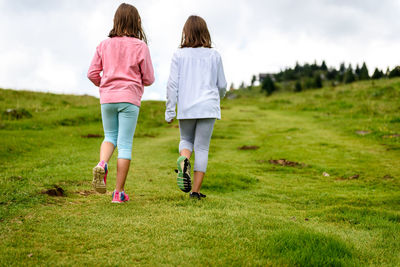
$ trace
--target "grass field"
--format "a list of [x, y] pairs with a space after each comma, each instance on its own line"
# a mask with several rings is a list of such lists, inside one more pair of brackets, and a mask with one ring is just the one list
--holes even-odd
[[[133, 158], [126, 188], [133, 200], [123, 205], [110, 204], [111, 196], [96, 194], [91, 189], [91, 170], [97, 163], [102, 131], [99, 100], [92, 97], [45, 94], [22, 91], [0, 90], [0, 240], [0, 266], [71, 265], [103, 266], [134, 265], [153, 266], [157, 265], [186, 266], [192, 265], [239, 266], [400, 266], [400, 79], [360, 83], [299, 93], [278, 93], [266, 98], [257, 88], [230, 94], [222, 103], [223, 119], [216, 123], [210, 150], [208, 171], [202, 191], [208, 197], [200, 201], [191, 200], [177, 188], [174, 170], [178, 151], [179, 131], [177, 124], [169, 125], [164, 122], [164, 102], [144, 101], [134, 141]], [[108, 191], [115, 185], [116, 161], [115, 154], [110, 163]], [[42, 192], [57, 187], [62, 188], [65, 196], [50, 196]]]

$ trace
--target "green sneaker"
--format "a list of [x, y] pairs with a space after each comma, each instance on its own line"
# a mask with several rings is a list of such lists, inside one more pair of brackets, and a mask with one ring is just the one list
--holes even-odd
[[191, 191], [191, 180], [190, 175], [191, 167], [189, 159], [188, 159], [184, 156], [180, 156], [177, 160], [177, 167], [178, 169], [174, 171], [178, 174], [177, 177], [177, 184], [180, 189], [184, 192], [187, 193]]

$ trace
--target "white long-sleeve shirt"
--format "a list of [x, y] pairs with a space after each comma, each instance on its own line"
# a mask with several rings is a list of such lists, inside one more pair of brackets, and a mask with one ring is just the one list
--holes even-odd
[[201, 47], [199, 48], [182, 48], [177, 50], [174, 54], [172, 60], [170, 74], [167, 86], [167, 100], [166, 105], [165, 120], [169, 122], [176, 116], [175, 109], [176, 103], [178, 107], [177, 119], [189, 119], [212, 118], [221, 119], [220, 100], [225, 96], [227, 84], [226, 82], [221, 58], [219, 54], [215, 49]]

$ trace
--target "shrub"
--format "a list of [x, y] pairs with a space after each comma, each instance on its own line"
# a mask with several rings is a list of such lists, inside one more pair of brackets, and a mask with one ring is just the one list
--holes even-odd
[[316, 74], [314, 77], [314, 88], [322, 88], [323, 86], [321, 76], [320, 74]]
[[269, 95], [273, 93], [276, 89], [274, 82], [270, 76], [269, 75], [265, 77], [262, 83], [262, 85], [261, 89], [266, 92], [267, 95]]
[[300, 81], [298, 79], [295, 84], [295, 86], [294, 91], [297, 92], [301, 92], [302, 90], [302, 86]]

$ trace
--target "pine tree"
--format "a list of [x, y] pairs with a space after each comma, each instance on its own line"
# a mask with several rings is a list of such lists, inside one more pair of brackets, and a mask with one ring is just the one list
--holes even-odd
[[271, 95], [276, 89], [275, 85], [271, 77], [269, 75], [265, 77], [262, 83], [262, 85], [261, 89], [266, 92], [267, 95]]
[[344, 74], [346, 70], [345, 63], [341, 63], [340, 66], [339, 70], [340, 72], [340, 73]]
[[251, 87], [253, 87], [256, 80], [256, 76], [254, 75], [253, 74], [251, 81]]
[[368, 69], [365, 62], [364, 62], [360, 70], [359, 79], [362, 80], [366, 80], [370, 79], [370, 78], [369, 74]]
[[320, 68], [322, 71], [327, 71], [328, 69], [326, 64], [325, 61], [323, 61]]
[[385, 74], [386, 77], [389, 77], [390, 73], [390, 69], [388, 66]]
[[347, 83], [351, 83], [355, 81], [355, 76], [351, 65], [351, 63], [345, 73], [344, 78], [344, 83], [349, 84]]
[[400, 77], [400, 66], [396, 66], [391, 72], [390, 70], [389, 78]]
[[296, 73], [300, 72], [301, 71], [301, 67], [298, 62], [298, 60], [295, 65], [295, 68], [294, 69]]
[[326, 78], [329, 80], [333, 80], [337, 77], [338, 73], [338, 72], [335, 68], [332, 68], [328, 69], [328, 70], [326, 74]]
[[384, 77], [384, 75], [383, 71], [381, 71], [377, 68], [375, 68], [375, 70], [371, 78], [374, 79], [379, 79], [383, 77]]
[[355, 76], [357, 76], [354, 78], [359, 79], [360, 79], [361, 69], [360, 70], [358, 63], [356, 66], [355, 72]]

